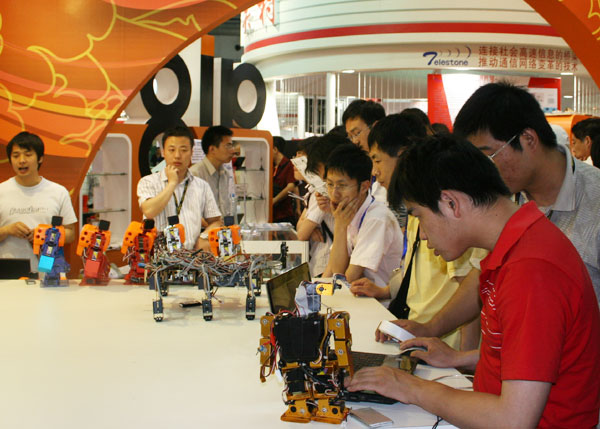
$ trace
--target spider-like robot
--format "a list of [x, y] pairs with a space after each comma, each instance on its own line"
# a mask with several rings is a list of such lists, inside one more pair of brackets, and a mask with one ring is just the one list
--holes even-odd
[[163, 297], [168, 295], [170, 285], [183, 285], [196, 286], [204, 291], [204, 297], [201, 302], [204, 320], [210, 321], [213, 317], [212, 300], [219, 287], [245, 286], [247, 290], [246, 303], [246, 319], [251, 320], [255, 319], [256, 295], [260, 295], [260, 287], [262, 280], [262, 271], [265, 267], [265, 258], [261, 256], [250, 256], [239, 251], [239, 231], [235, 226], [221, 228], [215, 231], [216, 241], [213, 236], [210, 244], [217, 243], [212, 246], [214, 253], [199, 251], [190, 251], [176, 244], [174, 237], [183, 235], [182, 226], [178, 224], [176, 219], [170, 219], [170, 226], [166, 228], [164, 233], [158, 235], [155, 241], [152, 261], [148, 266], [149, 273], [148, 280], [150, 289], [156, 291], [156, 297], [153, 302], [153, 316], [156, 321], [162, 321], [164, 317]]

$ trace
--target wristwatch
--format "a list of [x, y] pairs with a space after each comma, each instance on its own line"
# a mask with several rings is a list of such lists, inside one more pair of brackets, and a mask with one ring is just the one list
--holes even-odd
[[201, 233], [200, 236], [201, 239], [208, 240], [209, 236], [207, 231], [205, 231]]

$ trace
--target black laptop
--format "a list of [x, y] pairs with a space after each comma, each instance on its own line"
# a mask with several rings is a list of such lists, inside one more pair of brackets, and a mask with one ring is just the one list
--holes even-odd
[[[311, 281], [308, 264], [304, 263], [282, 274], [271, 279], [267, 283], [267, 289], [271, 312], [275, 314], [282, 310], [294, 311], [296, 307], [295, 300], [296, 290], [302, 281]], [[402, 369], [410, 373], [413, 372], [416, 366], [416, 361], [406, 356], [399, 357], [392, 355], [352, 351], [352, 357], [354, 370], [357, 371], [361, 368], [366, 367], [386, 365]], [[396, 400], [383, 396], [371, 391], [350, 392], [344, 389], [341, 396], [347, 401], [354, 402], [367, 402], [388, 404], [392, 404], [398, 402]]]
[[310, 281], [311, 279], [308, 263], [303, 263], [267, 281], [267, 290], [271, 313], [276, 314], [282, 310], [295, 311], [295, 298], [296, 290], [302, 281]]
[[0, 279], [18, 279], [24, 277], [37, 278], [37, 274], [32, 274], [31, 272], [30, 259], [12, 258], [0, 258]]

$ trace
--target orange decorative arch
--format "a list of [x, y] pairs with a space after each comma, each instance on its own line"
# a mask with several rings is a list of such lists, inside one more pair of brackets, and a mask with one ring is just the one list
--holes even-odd
[[[47, 147], [42, 173], [51, 180], [59, 181], [72, 191], [78, 190], [89, 165], [106, 133], [122, 109], [156, 71], [186, 46], [226, 20], [259, 1], [255, 0], [150, 0], [143, 2], [132, 0], [86, 0], [49, 2], [45, 0], [5, 1], [0, 7], [0, 144], [5, 146], [11, 137], [23, 130], [28, 130], [41, 136]], [[548, 21], [567, 42], [598, 84], [600, 80], [600, 0], [525, 0]], [[0, 182], [13, 175], [4, 151], [0, 149]]]
[[[223, 22], [258, 2], [254, 0], [152, 0], [141, 2], [134, 0], [86, 0], [49, 2], [45, 0], [32, 0], [25, 2], [3, 2], [0, 11], [0, 144], [5, 146], [14, 135], [23, 130], [39, 134], [47, 148], [41, 173], [51, 180], [58, 181], [73, 192], [78, 190], [91, 161], [104, 137], [122, 109], [149, 79], [171, 58], [185, 47]], [[0, 150], [0, 182], [13, 175], [4, 150]]]
[[600, 86], [600, 43], [600, 0], [524, 0], [549, 23], [568, 44], [586, 68], [598, 86]]

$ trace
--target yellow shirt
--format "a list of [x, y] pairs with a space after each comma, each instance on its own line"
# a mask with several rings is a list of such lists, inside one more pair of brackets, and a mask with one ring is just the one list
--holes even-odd
[[[448, 263], [440, 256], [436, 256], [433, 250], [428, 248], [425, 240], [419, 244], [413, 263], [409, 288], [407, 296], [407, 303], [410, 309], [409, 319], [421, 323], [425, 323], [432, 319], [450, 299], [459, 286], [457, 278], [466, 276], [473, 267], [479, 269], [479, 263], [487, 254], [486, 250], [473, 248], [467, 250], [461, 257], [454, 261]], [[418, 219], [409, 215], [406, 233], [408, 242], [404, 265], [407, 266], [410, 259], [419, 224]], [[447, 344], [456, 349], [460, 349], [460, 332], [456, 330], [442, 338]]]

